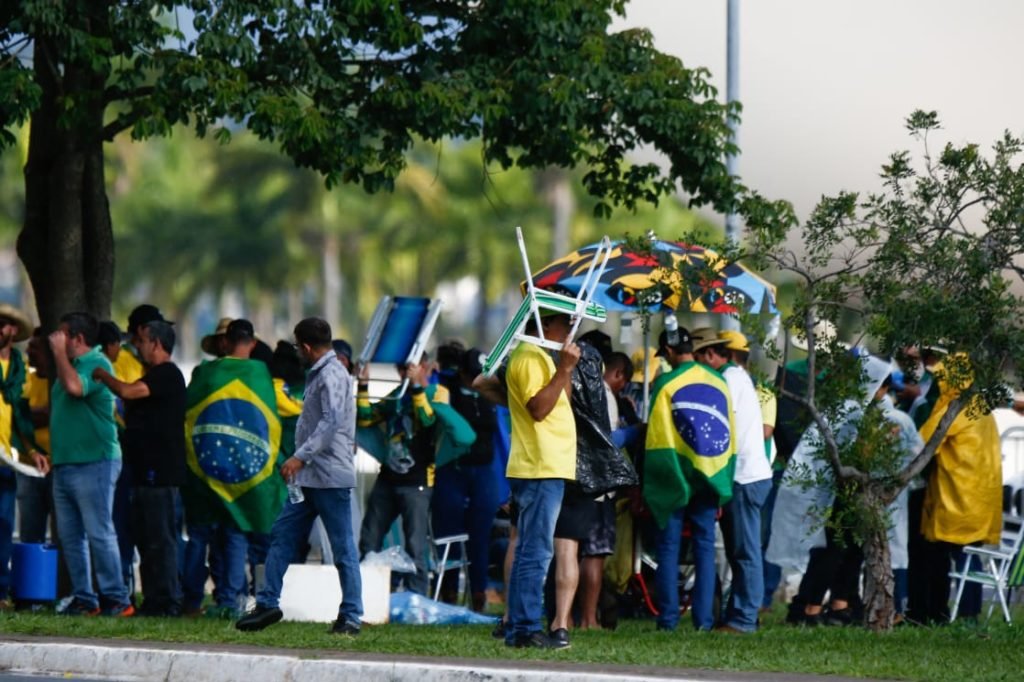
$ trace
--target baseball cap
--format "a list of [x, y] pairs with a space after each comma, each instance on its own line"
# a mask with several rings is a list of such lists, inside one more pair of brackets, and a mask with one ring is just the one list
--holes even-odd
[[141, 304], [132, 310], [129, 316], [128, 321], [127, 328], [130, 333], [138, 327], [152, 321], [162, 321], [174, 324], [166, 319], [157, 307], [151, 304]]
[[691, 353], [693, 348], [692, 345], [693, 339], [690, 333], [684, 327], [679, 327], [677, 332], [679, 336], [679, 342], [673, 346], [669, 345], [667, 332], [663, 330], [659, 335], [658, 345], [658, 349], [654, 356], [658, 357], [665, 357], [665, 349], [671, 349], [677, 353]]
[[724, 341], [727, 349], [738, 351], [750, 351], [749, 343], [745, 335], [741, 332], [733, 330], [723, 330], [718, 333], [718, 338]]

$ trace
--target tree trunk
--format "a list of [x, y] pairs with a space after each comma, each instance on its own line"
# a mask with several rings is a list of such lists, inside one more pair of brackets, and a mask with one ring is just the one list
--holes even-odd
[[888, 534], [885, 524], [879, 524], [880, 527], [873, 531], [866, 539], [864, 544], [865, 566], [865, 626], [874, 631], [884, 631], [893, 628], [895, 615], [894, 584]]
[[[65, 64], [61, 73], [57, 70], [56, 48], [53, 40], [44, 37], [36, 40], [34, 51], [34, 68], [43, 92], [40, 107], [32, 116], [27, 163], [25, 167], [26, 207], [24, 223], [16, 247], [34, 288], [40, 321], [45, 329], [54, 329], [61, 315], [73, 311], [87, 311], [101, 318], [109, 317], [112, 293], [114, 257], [112, 228], [103, 174], [103, 105], [102, 96], [105, 75], [86, 71], [73, 64]], [[62, 113], [59, 104], [65, 97], [75, 99], [73, 113]]]

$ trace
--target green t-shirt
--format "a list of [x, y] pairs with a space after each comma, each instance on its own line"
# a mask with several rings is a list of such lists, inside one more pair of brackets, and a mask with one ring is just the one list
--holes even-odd
[[99, 366], [112, 373], [112, 364], [96, 347], [71, 361], [83, 386], [83, 395], [79, 398], [70, 396], [64, 389], [60, 381], [54, 381], [51, 396], [51, 456], [53, 465], [81, 464], [120, 459], [121, 453], [114, 416], [114, 394], [101, 383], [92, 378], [93, 370]]

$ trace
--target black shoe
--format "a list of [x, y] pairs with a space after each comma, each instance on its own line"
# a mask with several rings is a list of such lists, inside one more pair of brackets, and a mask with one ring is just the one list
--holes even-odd
[[824, 615], [822, 619], [823, 624], [831, 626], [846, 626], [854, 624], [854, 614], [852, 609], [848, 607], [843, 609], [829, 609]]
[[564, 643], [554, 639], [546, 635], [541, 631], [537, 631], [524, 636], [517, 637], [512, 644], [515, 648], [563, 649], [566, 649], [570, 647], [567, 637]]
[[359, 635], [361, 631], [360, 625], [349, 621], [344, 621], [338, 618], [334, 623], [330, 631], [331, 634], [335, 634], [352, 637], [355, 637]]
[[76, 597], [67, 606], [64, 610], [58, 613], [63, 615], [74, 616], [86, 616], [91, 617], [100, 615], [102, 609], [97, 605], [92, 605], [80, 600]]
[[557, 645], [552, 648], [568, 648], [570, 645], [568, 629], [560, 628], [549, 632], [548, 638], [551, 643]]
[[236, 629], [243, 631], [259, 631], [282, 620], [283, 615], [282, 611], [276, 607], [266, 607], [257, 605], [253, 610], [239, 619], [235, 624]]
[[491, 636], [496, 639], [504, 640], [506, 637], [506, 622], [503, 620], [499, 620], [496, 626], [492, 631]]

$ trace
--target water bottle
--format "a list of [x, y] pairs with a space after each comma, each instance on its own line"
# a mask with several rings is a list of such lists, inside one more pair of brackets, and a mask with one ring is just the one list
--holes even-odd
[[678, 345], [680, 340], [679, 333], [679, 326], [677, 318], [673, 312], [670, 312], [665, 315], [664, 325], [666, 333], [668, 346], [674, 347]]
[[296, 481], [294, 476], [288, 480], [287, 485], [288, 501], [293, 504], [298, 504], [304, 502], [304, 495], [301, 486]]

